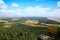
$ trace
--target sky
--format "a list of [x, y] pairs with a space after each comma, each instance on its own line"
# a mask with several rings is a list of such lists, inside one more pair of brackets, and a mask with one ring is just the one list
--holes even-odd
[[0, 0], [0, 18], [5, 17], [47, 17], [51, 16], [56, 17], [60, 17], [60, 0]]

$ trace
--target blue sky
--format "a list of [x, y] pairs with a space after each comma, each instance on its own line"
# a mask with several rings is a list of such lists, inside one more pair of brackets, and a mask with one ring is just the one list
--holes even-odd
[[29, 6], [32, 6], [33, 7], [38, 5], [42, 7], [48, 7], [53, 8], [57, 8], [57, 4], [58, 0], [7, 0], [9, 1], [5, 0], [3, 0], [7, 3], [5, 4], [8, 4], [10, 7], [11, 3], [15, 3], [19, 4], [20, 7], [18, 7], [23, 9]]
[[29, 17], [33, 16], [42, 17], [55, 16], [60, 16], [60, 1], [58, 0], [0, 0], [0, 17], [14, 17], [27, 16], [31, 16]]

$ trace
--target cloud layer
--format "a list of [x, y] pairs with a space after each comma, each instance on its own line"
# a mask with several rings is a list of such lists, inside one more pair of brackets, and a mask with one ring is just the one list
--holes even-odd
[[8, 7], [7, 6], [3, 0], [0, 0], [0, 9], [4, 9]]
[[[38, 6], [40, 5], [33, 7], [27, 7], [22, 10], [23, 9], [19, 9], [18, 10], [19, 4], [15, 3], [11, 3], [11, 7], [13, 8], [16, 7], [17, 9], [13, 10], [15, 9], [9, 9], [7, 4], [4, 4], [6, 3], [2, 0], [0, 0], [0, 16], [3, 17], [10, 17], [8, 16], [12, 17], [25, 16], [40, 16], [38, 17], [43, 16], [60, 16], [60, 9], [57, 9], [52, 12], [48, 12], [53, 9], [49, 8], [45, 8]], [[60, 1], [58, 2], [57, 3], [57, 7], [60, 7]]]
[[23, 12], [24, 12], [26, 16], [46, 16], [47, 11], [51, 10], [49, 9], [51, 8], [41, 8], [40, 6], [36, 6], [34, 7], [29, 7], [25, 8]]

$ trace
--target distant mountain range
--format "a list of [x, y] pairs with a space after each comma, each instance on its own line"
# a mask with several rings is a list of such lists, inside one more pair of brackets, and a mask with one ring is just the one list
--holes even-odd
[[[60, 24], [60, 19], [56, 17], [14, 17], [12, 18], [17, 18], [23, 20], [28, 20], [26, 19], [34, 20], [38, 20], [40, 22], [51, 24]], [[9, 17], [5, 18], [2, 18], [3, 19], [11, 19], [12, 17], [7, 18]], [[1, 19], [1, 18], [0, 18], [0, 19]]]

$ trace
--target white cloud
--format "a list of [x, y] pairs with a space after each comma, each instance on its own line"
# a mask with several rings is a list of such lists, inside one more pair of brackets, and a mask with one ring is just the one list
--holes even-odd
[[60, 22], [60, 9], [56, 9], [55, 11], [51, 12], [47, 18], [51, 20], [53, 20], [59, 22]]
[[0, 0], [0, 4], [5, 4], [3, 0]]
[[57, 16], [55, 17], [60, 16], [60, 9], [56, 9], [53, 13], [52, 11], [50, 15], [53, 16]]
[[[7, 16], [22, 16], [20, 15], [27, 16], [55, 16], [53, 17], [58, 16], [60, 16], [60, 9], [57, 9], [50, 13], [46, 13], [51, 9], [49, 8], [43, 8], [39, 6], [32, 7], [28, 7], [22, 10], [21, 9], [17, 9], [15, 10], [11, 9], [7, 10], [7, 8], [8, 8], [6, 3], [2, 0], [0, 0], [0, 17], [1, 15], [1, 14]], [[16, 7], [20, 6], [16, 3], [12, 3], [12, 5], [11, 3], [12, 7]], [[58, 1], [57, 4], [58, 7], [60, 7], [60, 1]]]
[[3, 0], [0, 0], [0, 9], [6, 9], [7, 7], [7, 6]]
[[20, 14], [18, 15], [22, 14], [22, 10], [21, 9], [17, 9], [17, 14]]
[[[3, 17], [10, 17], [21, 16], [19, 15], [23, 12], [19, 9], [14, 10], [12, 9], [8, 9], [7, 4], [2, 0], [0, 0], [0, 18]], [[11, 5], [14, 7], [18, 7], [18, 4], [14, 3]]]
[[11, 13], [15, 13], [15, 10], [9, 10], [6, 12]]
[[36, 6], [34, 7], [29, 7], [25, 8], [24, 13], [26, 13], [25, 16], [27, 13], [27, 16], [46, 16], [47, 11], [51, 10], [49, 9], [51, 8], [41, 8], [40, 6]]
[[58, 1], [57, 4], [58, 7], [60, 7], [60, 1]]
[[41, 7], [39, 6], [34, 7], [37, 9]]
[[7, 5], [1, 5], [0, 8], [3, 9], [7, 9]]
[[3, 18], [8, 17], [20, 17], [21, 13], [22, 13], [21, 10], [14, 10], [10, 9], [12, 10], [0, 10], [0, 18], [5, 17]]
[[53, 17], [60, 17], [60, 9], [57, 9], [47, 14], [48, 16]]
[[31, 7], [28, 7], [24, 9], [24, 12], [29, 13], [33, 12], [35, 10]]
[[20, 6], [16, 3], [12, 3], [12, 7], [17, 7]]

